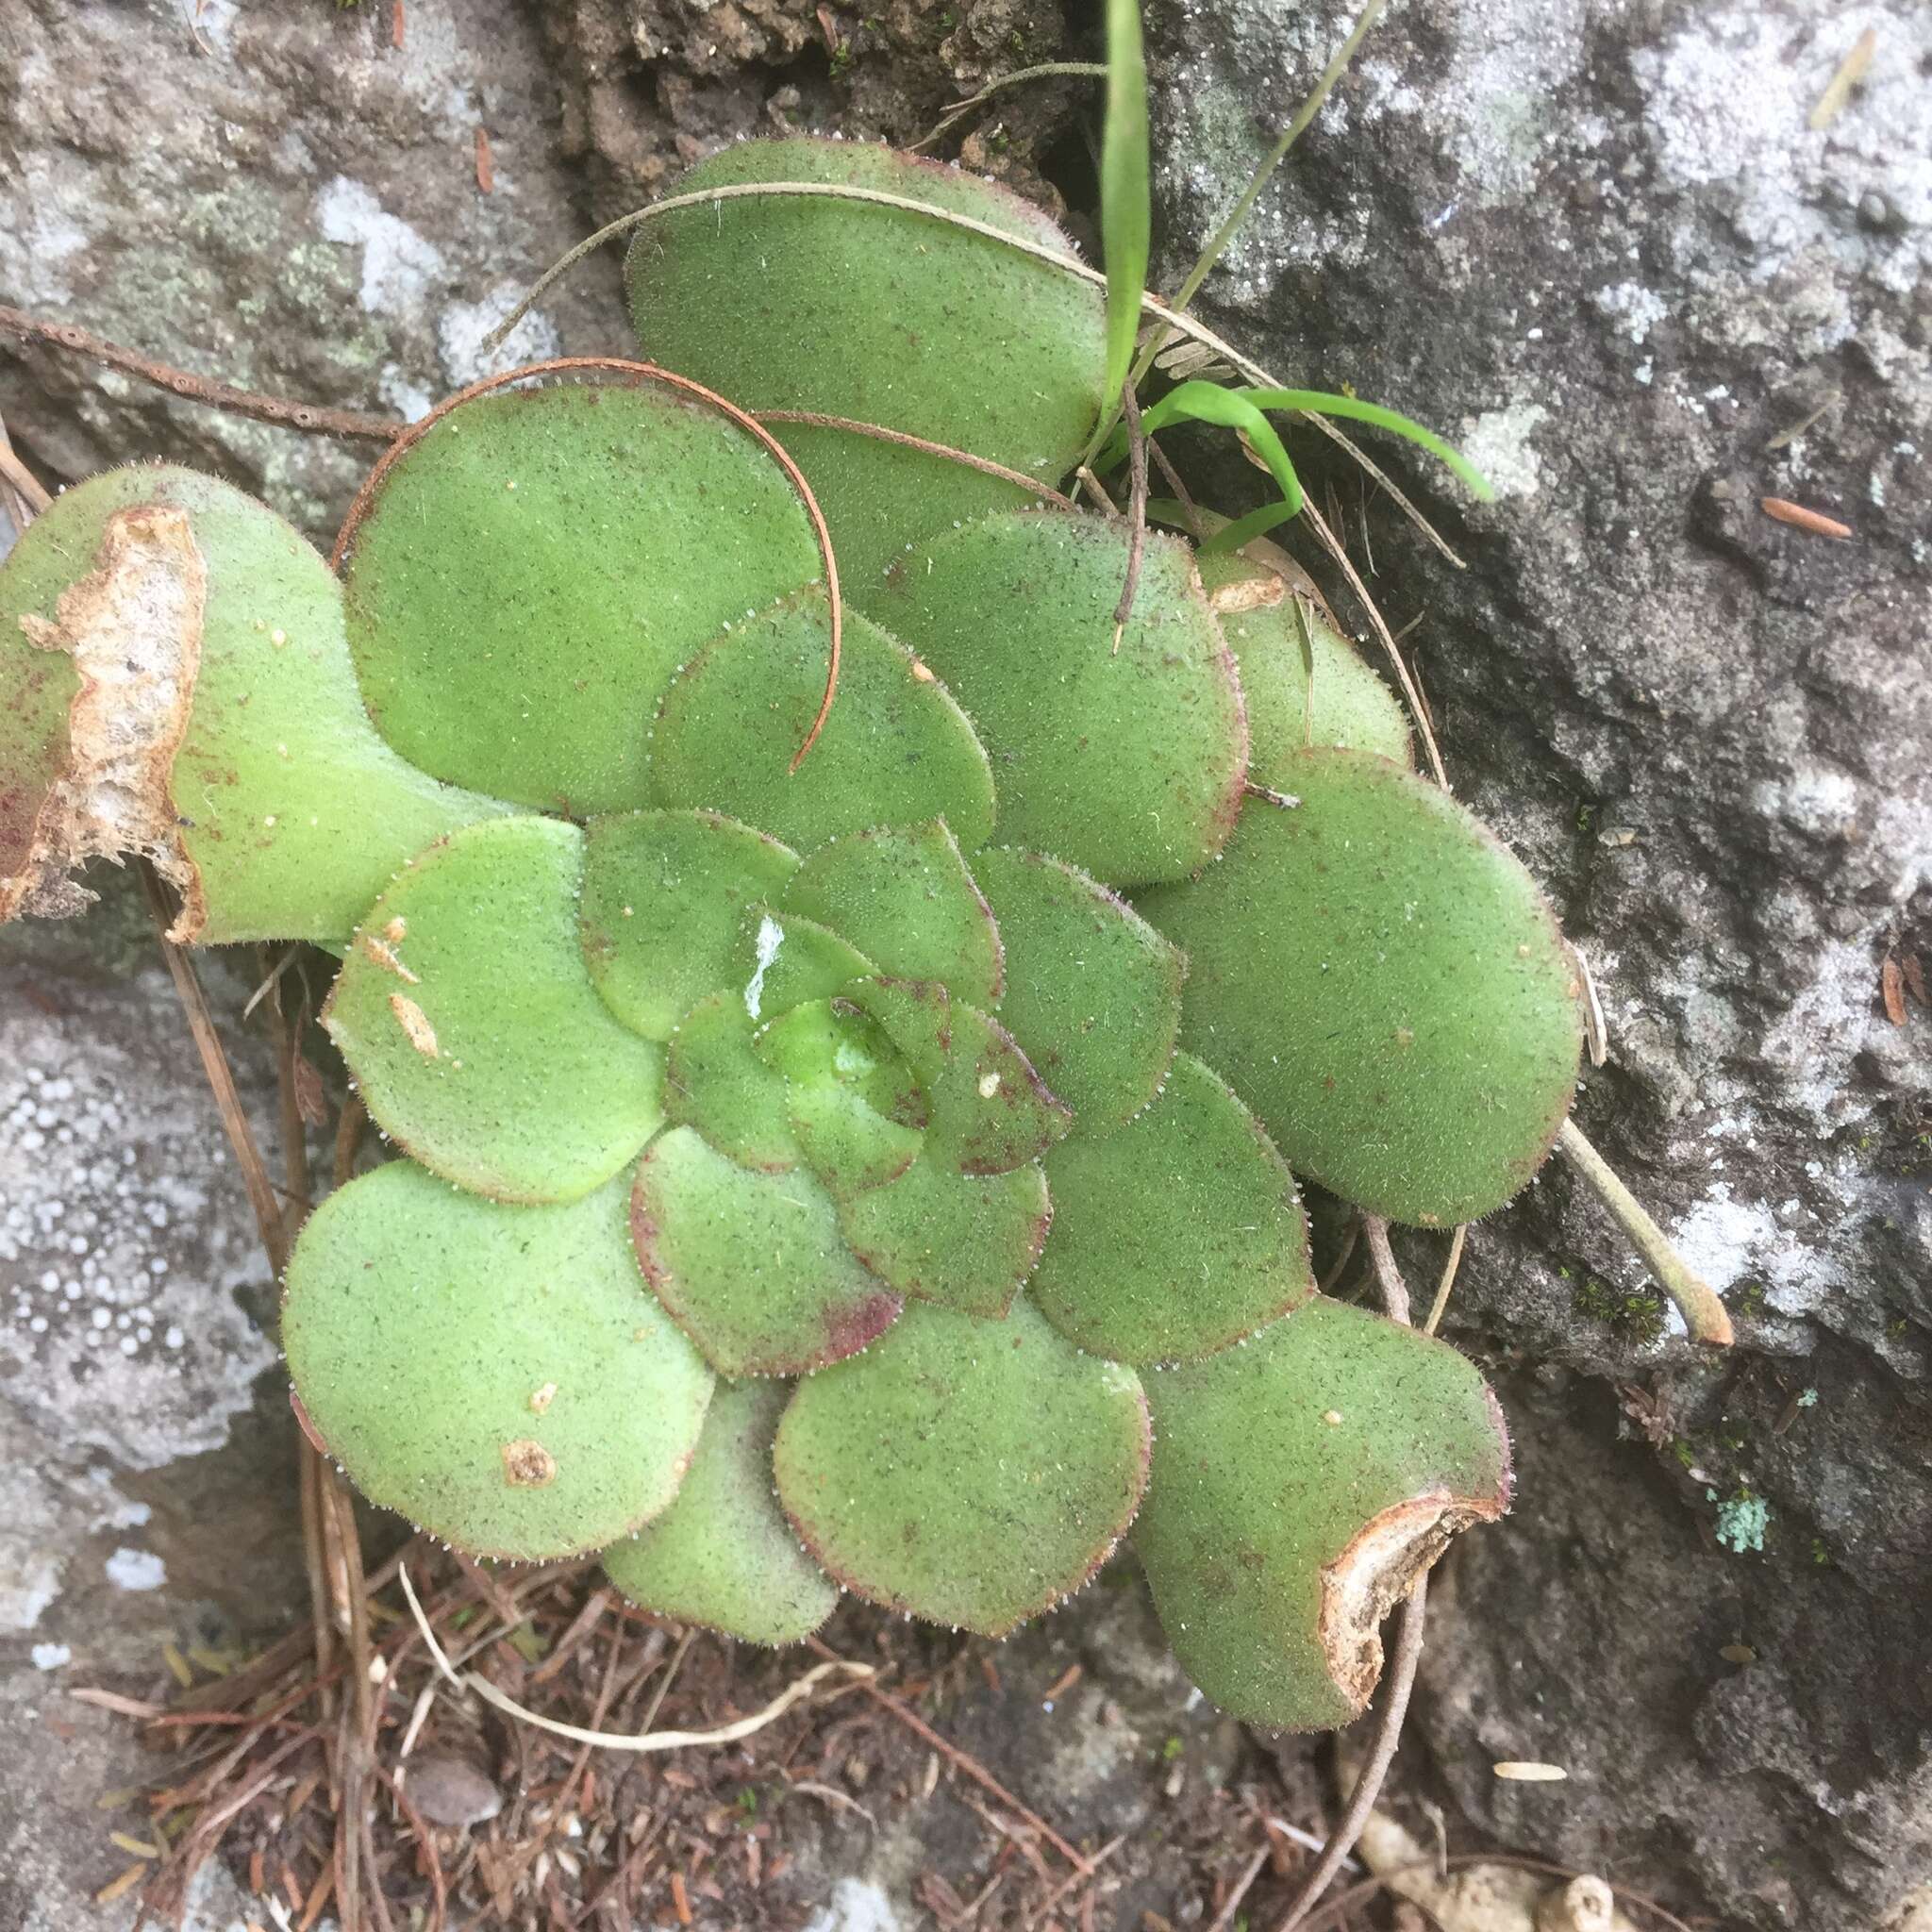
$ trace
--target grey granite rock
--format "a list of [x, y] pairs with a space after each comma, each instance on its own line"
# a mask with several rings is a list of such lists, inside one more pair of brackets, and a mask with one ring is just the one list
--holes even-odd
[[[1932, 1684], [1925, 1646], [1932, 1577], [1932, 1012], [1891, 1024], [1879, 999], [1886, 955], [1932, 957], [1932, 608], [1924, 454], [1932, 445], [1932, 17], [1916, 6], [1597, 4], [1597, 0], [1415, 0], [1395, 7], [1204, 293], [1201, 313], [1289, 382], [1386, 399], [1457, 438], [1497, 485], [1493, 508], [1457, 506], [1424, 467], [1379, 445], [1469, 558], [1452, 572], [1370, 492], [1374, 594], [1412, 644], [1457, 791], [1498, 825], [1553, 892], [1599, 979], [1612, 1043], [1579, 1116], [1729, 1303], [1741, 1337], [1733, 1358], [1701, 1361], [1671, 1338], [1601, 1215], [1554, 1166], [1524, 1203], [1473, 1233], [1451, 1332], [1497, 1364], [1523, 1450], [1517, 1514], [1467, 1541], [1425, 1668], [1422, 1719], [1465, 1813], [1508, 1842], [1627, 1875], [1756, 1925], [1867, 1924], [1932, 1868]], [[1349, 6], [1236, 0], [1154, 9], [1161, 201], [1171, 285], [1349, 25]], [[1807, 121], [1866, 24], [1876, 41], [1869, 75], [1825, 129]], [[1298, 439], [1364, 561], [1360, 481]], [[1766, 517], [1762, 494], [1819, 508], [1856, 530], [1839, 543]], [[1528, 1756], [1567, 1763], [1568, 1786], [1503, 1786], [1487, 1763]]]

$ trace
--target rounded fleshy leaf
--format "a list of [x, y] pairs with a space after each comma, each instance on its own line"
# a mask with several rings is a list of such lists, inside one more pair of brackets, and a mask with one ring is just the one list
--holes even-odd
[[1041, 491], [945, 456], [864, 435], [859, 429], [769, 419], [766, 423], [802, 470], [824, 515], [838, 559], [841, 590], [850, 608], [871, 614], [888, 577], [921, 541], [988, 513], [1041, 508]]
[[645, 785], [649, 728], [656, 704], [678, 667], [724, 626], [821, 575], [823, 564], [807, 513], [784, 470], [748, 430], [659, 385], [608, 385], [499, 391], [465, 402], [432, 423], [388, 469], [352, 536], [344, 564], [349, 639], [363, 692], [382, 736], [428, 773], [525, 804], [581, 816], [660, 803], [717, 804], [716, 800], [654, 800]]
[[1043, 1079], [1073, 1108], [1080, 1134], [1101, 1133], [1123, 1124], [1153, 1101], [1172, 1058], [1180, 1023], [1185, 959], [1175, 947], [1110, 891], [1063, 861], [1008, 848], [988, 848], [973, 857], [974, 876], [993, 912], [1007, 958], [1006, 989], [995, 1011]]
[[1115, 611], [1126, 576], [1129, 540], [1123, 525], [1058, 512], [994, 515], [935, 540], [908, 560], [879, 604], [881, 618], [948, 683], [994, 760], [998, 789], [995, 834], [1002, 842], [1048, 851], [1114, 886], [1183, 878], [1208, 861], [1225, 841], [1240, 806], [1246, 765], [1246, 734], [1237, 673], [1182, 541], [1150, 534], [1132, 615], [1114, 649]]
[[1000, 939], [992, 915], [946, 824], [935, 822], [908, 828], [887, 827], [837, 840], [809, 854], [783, 891], [782, 910], [803, 914], [845, 938], [891, 976], [911, 980], [938, 980], [959, 998], [990, 1006], [1000, 994], [1004, 974]]
[[576, 827], [552, 820], [521, 816], [489, 821], [462, 830], [415, 859], [377, 901], [358, 930], [323, 1015], [378, 1125], [425, 1167], [464, 1188], [509, 1202], [566, 1201], [589, 1193], [628, 1164], [660, 1123], [663, 1051], [614, 1019], [591, 982], [578, 941], [577, 915], [585, 839]]
[[[753, 409], [804, 408], [884, 425], [973, 452], [1049, 482], [1071, 467], [1094, 426], [1101, 402], [1104, 358], [1102, 291], [1077, 275], [911, 210], [824, 198], [756, 197], [714, 201], [656, 218], [638, 232], [625, 265], [633, 322], [645, 354]], [[677, 194], [748, 182], [827, 182], [884, 192], [959, 213], [1071, 258], [1073, 247], [1046, 216], [993, 182], [866, 143], [794, 138], [731, 145], [690, 171], [673, 188]], [[853, 449], [839, 459], [858, 465], [874, 453]]]
[[1447, 1345], [1366, 1311], [1318, 1297], [1244, 1345], [1148, 1377], [1156, 1441], [1152, 1483], [1134, 1534], [1167, 1635], [1189, 1675], [1225, 1711], [1247, 1722], [1300, 1730], [1343, 1724], [1362, 1710], [1380, 1670], [1379, 1621], [1458, 1528], [1501, 1515], [1509, 1499], [1509, 1450], [1499, 1409], [1473, 1365]]
[[663, 1102], [666, 1123], [693, 1126], [714, 1149], [739, 1165], [772, 1174], [790, 1172], [803, 1157], [791, 1125], [789, 1090], [782, 1074], [772, 1067], [754, 1043], [758, 1023], [748, 1010], [744, 995], [724, 990], [697, 1002], [677, 1026], [666, 1049]]
[[330, 1195], [306, 1224], [288, 1270], [281, 1335], [297, 1392], [316, 1432], [364, 1494], [471, 1554], [535, 1561], [602, 1547], [662, 1512], [671, 1503], [699, 1439], [713, 1376], [649, 1294], [630, 1249], [622, 1180], [567, 1207], [513, 1207], [458, 1191], [410, 1162], [391, 1162]]
[[285, 521], [229, 485], [171, 465], [109, 471], [65, 492], [25, 531], [0, 571], [0, 913], [77, 911], [94, 895], [67, 876], [86, 857], [145, 850], [182, 892], [176, 939], [208, 943], [286, 937], [339, 947], [375, 894], [406, 858], [457, 826], [507, 809], [495, 801], [447, 787], [402, 761], [370, 725], [348, 657], [340, 589], [321, 556]]
[[642, 1271], [669, 1312], [720, 1373], [731, 1376], [805, 1374], [865, 1347], [898, 1317], [902, 1300], [861, 1265], [841, 1239], [831, 1197], [803, 1171], [778, 1175], [748, 1172], [718, 1153], [693, 1129], [678, 1126], [658, 1137], [639, 1164], [632, 1202], [632, 1230]]
[[797, 856], [774, 840], [717, 813], [659, 809], [601, 819], [587, 826], [580, 932], [590, 975], [613, 1014], [649, 1040], [666, 1041], [693, 1003], [733, 978], [745, 910], [774, 896], [798, 866]]
[[912, 1068], [929, 1105], [925, 1156], [972, 1174], [1002, 1174], [1035, 1159], [1073, 1127], [1072, 1112], [1046, 1087], [1002, 1024], [978, 1009], [951, 997], [937, 982], [875, 979], [854, 983], [844, 996], [879, 1022]]
[[983, 1322], [952, 1310], [916, 1304], [871, 1351], [801, 1383], [780, 1424], [774, 1457], [780, 1500], [808, 1546], [833, 1576], [874, 1602], [993, 1637], [1058, 1603], [1091, 1578], [1132, 1519], [1145, 1483], [1148, 1417], [1139, 1379], [1127, 1367], [1079, 1354], [1021, 1299], [1004, 1321]]
[[1298, 754], [1285, 770], [1294, 808], [1251, 799], [1228, 851], [1195, 882], [1143, 894], [1141, 909], [1190, 955], [1182, 1042], [1226, 1073], [1294, 1169], [1373, 1212], [1426, 1226], [1470, 1221], [1499, 1207], [1525, 1184], [1547, 1153], [1572, 1101], [1581, 1041], [1579, 986], [1573, 961], [1548, 906], [1523, 865], [1475, 818], [1440, 789], [1371, 754], [1327, 749]]
[[1239, 555], [1216, 554], [1196, 558], [1205, 586], [1239, 667], [1250, 729], [1250, 780], [1268, 789], [1287, 790], [1287, 759], [1313, 746], [1341, 746], [1374, 753], [1407, 766], [1414, 762], [1409, 723], [1397, 698], [1348, 641], [1304, 599], [1301, 607], [1282, 576]]
[[1125, 1127], [1101, 1141], [1078, 1134], [1048, 1152], [1043, 1163], [1055, 1210], [1053, 1229], [1029, 1289], [1031, 1299], [1058, 1328], [1083, 1349], [1141, 1366], [1209, 1354], [1260, 1329], [1314, 1294], [1307, 1225], [1291, 1174], [1257, 1122], [1219, 1076], [1187, 1053], [1177, 1054], [1159, 1099]]
[[603, 1551], [604, 1571], [626, 1598], [658, 1614], [764, 1645], [801, 1641], [822, 1624], [837, 1605], [838, 1589], [802, 1550], [775, 1498], [771, 1460], [773, 1439], [791, 1390], [784, 1383], [755, 1381], [716, 1387], [690, 1472], [670, 1509], [634, 1537]]
[[1003, 1317], [1039, 1263], [1053, 1215], [1044, 1171], [1037, 1160], [993, 1175], [970, 1174], [935, 1160], [921, 1158], [891, 1184], [839, 1201], [840, 1224], [851, 1248], [871, 1271], [900, 1293], [985, 1318]]
[[666, 691], [651, 734], [650, 791], [661, 803], [723, 808], [807, 852], [833, 839], [882, 824], [910, 825], [943, 816], [970, 847], [989, 836], [993, 820], [993, 784], [985, 751], [953, 698], [903, 644], [849, 608], [845, 614], [839, 683], [833, 709], [809, 755], [794, 773], [791, 763], [821, 707], [830, 642], [828, 606], [824, 590], [812, 587], [714, 639], [691, 658]]

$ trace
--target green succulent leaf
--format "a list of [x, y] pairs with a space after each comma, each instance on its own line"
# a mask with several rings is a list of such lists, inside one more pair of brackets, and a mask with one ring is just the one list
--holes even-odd
[[288, 1269], [282, 1340], [300, 1401], [327, 1449], [367, 1496], [472, 1554], [536, 1561], [601, 1548], [669, 1507], [699, 1440], [713, 1376], [645, 1290], [629, 1243], [622, 1180], [569, 1206], [512, 1207], [458, 1191], [410, 1162], [391, 1162], [330, 1195], [307, 1223]]
[[723, 990], [696, 1003], [676, 1027], [666, 1050], [663, 1104], [667, 1124], [693, 1126], [716, 1151], [741, 1166], [774, 1174], [789, 1172], [804, 1158], [791, 1124], [790, 1092], [784, 1076], [756, 1046], [757, 1023], [741, 993]]
[[1146, 1408], [1139, 1379], [1129, 1368], [1079, 1354], [1021, 1299], [1003, 1322], [985, 1322], [947, 1309], [915, 1304], [871, 1350], [799, 1385], [779, 1426], [774, 1461], [781, 1501], [808, 1546], [833, 1576], [871, 1600], [929, 1619], [997, 1637], [1087, 1582], [1132, 1519], [1144, 1484], [1148, 1444]]
[[1281, 767], [1293, 806], [1252, 799], [1223, 858], [1192, 883], [1143, 894], [1140, 908], [1190, 954], [1182, 1043], [1225, 1070], [1295, 1170], [1371, 1211], [1425, 1226], [1469, 1221], [1500, 1207], [1526, 1183], [1547, 1153], [1572, 1101], [1581, 1041], [1578, 979], [1548, 904], [1515, 856], [1447, 793], [1378, 757], [1327, 748], [1299, 754]]
[[495, 801], [444, 786], [398, 758], [370, 725], [348, 657], [340, 589], [322, 558], [283, 520], [229, 485], [171, 465], [109, 471], [65, 492], [23, 533], [0, 573], [0, 919], [19, 909], [76, 911], [93, 895], [66, 876], [89, 854], [147, 850], [183, 894], [176, 938], [208, 943], [283, 937], [340, 947], [375, 895], [408, 857], [459, 825], [507, 809]]
[[912, 1068], [929, 1105], [925, 1155], [971, 1174], [1002, 1174], [1033, 1160], [1073, 1127], [1072, 1112], [1046, 1087], [1005, 1027], [981, 1010], [951, 998], [945, 988], [934, 982], [882, 979], [855, 982], [845, 996], [877, 1021]]
[[1081, 1134], [1101, 1133], [1125, 1123], [1154, 1100], [1171, 1060], [1180, 1022], [1185, 960], [1179, 951], [1119, 897], [1082, 872], [1058, 859], [1008, 848], [988, 848], [973, 857], [974, 877], [993, 912], [1006, 958], [1006, 989], [995, 1011], [1043, 1079], [1074, 1110]]
[[789, 1384], [751, 1381], [716, 1387], [691, 1469], [671, 1508], [630, 1540], [616, 1543], [602, 1554], [605, 1572], [626, 1598], [658, 1614], [769, 1646], [795, 1642], [811, 1634], [836, 1607], [838, 1589], [798, 1546], [797, 1538], [776, 1501], [771, 1461], [774, 1435], [791, 1391]]
[[[625, 267], [633, 320], [645, 354], [755, 410], [803, 409], [887, 425], [978, 455], [1050, 482], [1072, 467], [1097, 417], [1105, 357], [1102, 294], [1083, 278], [986, 238], [908, 209], [824, 197], [730, 198], [673, 211], [650, 222], [634, 241]], [[893, 194], [971, 218], [1071, 258], [1073, 246], [1045, 215], [995, 183], [863, 142], [794, 138], [734, 144], [692, 169], [675, 185], [678, 194], [751, 182], [830, 183]], [[856, 441], [833, 458], [858, 468], [876, 455]]]
[[502, 391], [465, 402], [433, 423], [388, 469], [349, 542], [344, 568], [350, 645], [370, 708], [388, 741], [428, 772], [531, 806], [582, 816], [656, 804], [724, 805], [724, 800], [653, 798], [646, 784], [647, 736], [655, 705], [680, 665], [724, 628], [822, 574], [823, 562], [804, 508], [784, 470], [747, 429], [662, 387], [605, 385]]
[[745, 910], [776, 895], [798, 867], [797, 857], [778, 841], [715, 812], [643, 811], [593, 821], [587, 828], [579, 932], [591, 978], [613, 1014], [650, 1041], [666, 1041], [691, 1005], [734, 976]]
[[718, 1153], [692, 1128], [676, 1126], [656, 1139], [638, 1166], [632, 1207], [633, 1233], [642, 1270], [663, 1305], [720, 1374], [731, 1376], [805, 1374], [865, 1347], [898, 1317], [902, 1300], [864, 1268], [844, 1243], [830, 1195], [806, 1172], [774, 1174], [750, 1172]]
[[1041, 488], [984, 471], [958, 458], [865, 434], [863, 428], [783, 420], [769, 414], [763, 419], [802, 470], [825, 519], [835, 550], [846, 608], [876, 618], [878, 597], [889, 577], [904, 569], [910, 554], [921, 541], [991, 512], [1041, 508]]
[[907, 828], [886, 827], [834, 841], [809, 855], [783, 890], [781, 910], [804, 915], [846, 938], [891, 977], [940, 980], [961, 997], [988, 1006], [998, 998], [1003, 983], [1003, 953], [993, 916], [944, 821]]
[[1306, 1222], [1291, 1174], [1259, 1124], [1219, 1076], [1185, 1052], [1176, 1056], [1160, 1097], [1133, 1122], [1102, 1141], [1077, 1135], [1050, 1151], [1043, 1162], [1055, 1210], [1053, 1228], [1029, 1289], [1030, 1298], [1061, 1333], [1089, 1352], [1141, 1366], [1206, 1355], [1256, 1332], [1314, 1293]]
[[1289, 791], [1290, 761], [1306, 749], [1331, 744], [1373, 753], [1407, 766], [1414, 762], [1409, 724], [1398, 700], [1354, 647], [1272, 572], [1239, 556], [1201, 556], [1199, 569], [1240, 671], [1250, 733], [1249, 779], [1265, 788]]
[[993, 1175], [965, 1174], [949, 1164], [922, 1157], [891, 1184], [839, 1200], [839, 1220], [848, 1244], [870, 1270], [900, 1293], [985, 1318], [1004, 1317], [1040, 1260], [1053, 1214], [1043, 1168], [1037, 1160]]
[[984, 841], [993, 819], [993, 784], [986, 754], [952, 696], [906, 647], [861, 616], [846, 611], [837, 698], [818, 741], [794, 773], [791, 762], [820, 709], [831, 637], [824, 591], [812, 588], [714, 640], [694, 657], [666, 692], [652, 736], [651, 789], [666, 804], [716, 806], [765, 829], [802, 851], [878, 825], [913, 825], [943, 815], [969, 845]]
[[1363, 1708], [1380, 1670], [1379, 1621], [1459, 1527], [1501, 1515], [1509, 1498], [1509, 1457], [1500, 1412], [1474, 1367], [1448, 1346], [1367, 1311], [1318, 1297], [1245, 1344], [1149, 1377], [1156, 1442], [1152, 1482], [1134, 1534], [1164, 1627], [1185, 1670], [1221, 1707], [1246, 1722], [1301, 1730], [1345, 1724]]
[[463, 1188], [509, 1202], [566, 1201], [588, 1194], [625, 1167], [660, 1124], [663, 1050], [620, 1024], [598, 995], [579, 943], [577, 913], [586, 840], [578, 828], [553, 820], [518, 816], [487, 821], [461, 830], [409, 863], [363, 920], [322, 1016], [380, 1127], [424, 1166]]
[[1148, 537], [1133, 613], [1114, 649], [1115, 611], [1125, 581], [1129, 538], [1121, 525], [1049, 511], [992, 516], [937, 539], [913, 558], [879, 605], [884, 620], [933, 667], [971, 716], [999, 772], [995, 834], [1002, 842], [1051, 852], [1112, 886], [1183, 878], [1209, 859], [1226, 840], [1239, 808], [1246, 765], [1246, 739], [1238, 677], [1184, 543], [1159, 534]]

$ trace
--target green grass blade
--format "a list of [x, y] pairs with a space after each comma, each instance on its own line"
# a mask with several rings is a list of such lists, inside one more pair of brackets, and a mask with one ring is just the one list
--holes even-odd
[[1289, 520], [1297, 512], [1281, 500], [1264, 505], [1243, 517], [1229, 523], [1196, 547], [1203, 556], [1238, 551], [1247, 542], [1269, 532]]
[[[1298, 514], [1305, 501], [1302, 487], [1278, 434], [1251, 397], [1272, 391], [1234, 391], [1206, 380], [1192, 380], [1178, 385], [1142, 413], [1142, 432], [1151, 435], [1173, 421], [1194, 421], [1244, 432], [1257, 454], [1262, 458], [1282, 491], [1282, 518]], [[1105, 456], [1112, 460], [1124, 443], [1118, 436]]]
[[1101, 226], [1107, 274], [1107, 355], [1103, 422], [1113, 412], [1133, 358], [1150, 250], [1150, 168], [1146, 74], [1138, 0], [1108, 0], [1107, 108], [1101, 158]]
[[1442, 439], [1399, 412], [1349, 396], [1310, 391], [1280, 389], [1250, 389], [1237, 392], [1262, 410], [1298, 410], [1363, 422], [1399, 434], [1434, 455], [1482, 501], [1493, 501], [1494, 491], [1486, 478], [1462, 455]]

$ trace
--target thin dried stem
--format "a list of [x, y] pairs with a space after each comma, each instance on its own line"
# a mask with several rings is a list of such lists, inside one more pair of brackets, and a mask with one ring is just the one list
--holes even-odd
[[175, 916], [153, 863], [142, 857], [136, 862], [157, 927], [160, 949], [185, 1010], [192, 1034], [251, 1203], [275, 1278], [278, 1283], [287, 1262], [288, 1240], [282, 1208], [248, 1121], [208, 1003], [187, 951], [166, 937]]
[[[0, 432], [0, 475], [23, 501], [28, 513], [25, 521], [47, 510], [54, 499], [12, 450], [3, 432]], [[24, 528], [24, 520], [15, 517], [16, 525]]]
[[[1018, 1800], [979, 1761], [937, 1732], [902, 1701], [868, 1676], [858, 1687], [904, 1725], [993, 1796], [1049, 1842], [1070, 1864], [1090, 1876], [1095, 1862], [1084, 1855], [1037, 1813]], [[823, 1657], [831, 1658], [835, 1656], [818, 1638], [809, 1638], [807, 1644]]]
[[301, 431], [388, 441], [408, 426], [394, 418], [335, 409], [237, 388], [170, 366], [129, 348], [107, 341], [77, 325], [36, 317], [0, 304], [0, 329], [81, 357], [130, 375], [189, 401]]
[[1391, 1319], [1407, 1326], [1411, 1321], [1410, 1299], [1391, 1249], [1387, 1220], [1380, 1216], [1364, 1213], [1362, 1224], [1374, 1269], [1387, 1312]]
[[1055, 77], [1105, 78], [1108, 70], [1103, 62], [1058, 61], [1042, 63], [995, 77], [974, 94], [954, 104], [929, 132], [904, 151], [916, 155], [936, 144], [959, 121], [1005, 89], [1025, 82]]
[[1453, 1230], [1449, 1251], [1429, 1314], [1424, 1324], [1423, 1332], [1432, 1336], [1436, 1334], [1446, 1308], [1451, 1292], [1458, 1273], [1469, 1224], [1458, 1224]]
[[1610, 1214], [1660, 1287], [1680, 1311], [1692, 1340], [1713, 1346], [1728, 1346], [1734, 1340], [1734, 1330], [1722, 1300], [1690, 1267], [1660, 1228], [1572, 1119], [1565, 1119], [1556, 1144], [1577, 1175]]
[[874, 424], [815, 411], [769, 409], [755, 412], [758, 420], [765, 425], [798, 425], [829, 428], [907, 447], [968, 467], [1010, 483], [1067, 510], [1076, 508], [1068, 497], [1025, 474], [956, 447]]

